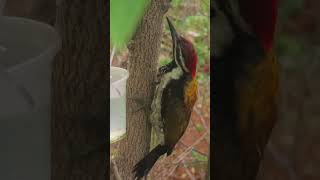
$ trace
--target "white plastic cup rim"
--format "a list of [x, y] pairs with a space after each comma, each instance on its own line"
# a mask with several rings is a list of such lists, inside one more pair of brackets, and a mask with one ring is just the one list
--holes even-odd
[[110, 98], [116, 98], [121, 97], [125, 95], [126, 87], [126, 82], [129, 75], [128, 71], [122, 68], [116, 67], [110, 67], [110, 80], [113, 75], [117, 76], [112, 78], [117, 78], [112, 81], [114, 82], [110, 81]]
[[9, 16], [1, 16], [1, 13], [0, 16], [1, 20], [5, 23], [10, 25], [14, 24], [14, 26], [23, 27], [25, 26], [29, 28], [33, 26], [37, 27], [40, 32], [45, 30], [47, 34], [51, 36], [51, 38], [50, 38], [52, 42], [48, 43], [47, 46], [44, 51], [40, 52], [37, 56], [31, 57], [27, 57], [27, 60], [19, 63], [12, 66], [8, 67], [8, 72], [11, 72], [22, 67], [40, 60], [41, 59], [47, 59], [47, 57], [52, 55], [53, 57], [61, 48], [61, 39], [57, 31], [51, 26], [45, 23], [26, 18], [21, 17]]
[[112, 76], [111, 72], [114, 70], [115, 71], [120, 71], [123, 76], [122, 75], [120, 79], [115, 81], [116, 82], [112, 82], [110, 81], [111, 84], [116, 85], [122, 83], [124, 82], [122, 81], [126, 81], [129, 76], [129, 74], [127, 70], [122, 68], [111, 66], [110, 69], [111, 69], [110, 74], [110, 76]]

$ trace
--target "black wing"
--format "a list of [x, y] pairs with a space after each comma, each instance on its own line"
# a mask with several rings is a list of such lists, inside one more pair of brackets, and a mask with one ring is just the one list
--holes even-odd
[[168, 150], [167, 155], [170, 155], [174, 147], [184, 133], [188, 125], [191, 113], [189, 109], [185, 107], [184, 100], [184, 93], [183, 95], [185, 81], [182, 78], [177, 80], [171, 80], [165, 88], [163, 92], [162, 99], [162, 104], [161, 115], [164, 122], [165, 143], [169, 146]]

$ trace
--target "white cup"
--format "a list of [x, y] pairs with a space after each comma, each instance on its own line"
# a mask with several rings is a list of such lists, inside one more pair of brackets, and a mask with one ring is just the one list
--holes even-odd
[[51, 95], [52, 63], [61, 46], [61, 42], [60, 37], [53, 27], [40, 22], [25, 18], [16, 17], [0, 16], [0, 110], [0, 140], [1, 144], [0, 157], [0, 180], [50, 180], [51, 174], [51, 105]]
[[6, 3], [6, 0], [0, 0], [0, 15], [4, 14], [3, 13], [4, 8]]
[[110, 142], [112, 143], [124, 137], [126, 130], [126, 82], [128, 78], [129, 74], [127, 70], [121, 68], [115, 67], [111, 67], [110, 70]]

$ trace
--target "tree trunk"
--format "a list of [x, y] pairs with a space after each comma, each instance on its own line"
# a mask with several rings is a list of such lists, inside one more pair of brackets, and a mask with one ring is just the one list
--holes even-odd
[[[157, 65], [160, 47], [160, 43], [162, 32], [162, 27], [163, 17], [169, 7], [169, 0], [151, 0], [150, 4], [133, 38], [129, 43], [128, 47], [129, 51], [129, 59], [128, 70], [130, 75], [127, 84], [127, 97], [139, 98], [143, 98], [149, 108], [154, 89], [153, 89], [152, 83], [156, 78]], [[133, 179], [132, 169], [134, 165], [146, 155], [149, 151], [151, 127], [148, 122], [149, 112], [145, 111], [129, 112], [138, 107], [138, 105], [132, 100], [128, 99], [127, 104], [127, 135], [125, 139], [120, 142], [119, 149], [120, 150], [118, 158], [116, 162], [122, 179]]]
[[[103, 142], [108, 142], [108, 133], [107, 97], [109, 91], [107, 87], [108, 69], [108, 56], [109, 44], [107, 41], [108, 28], [107, 27], [109, 19], [107, 16], [107, 1], [103, 0], [92, 0], [88, 1], [78, 0], [60, 0], [58, 3], [56, 25], [57, 29], [60, 34], [62, 41], [62, 47], [54, 62], [53, 83], [53, 99], [52, 110], [53, 114], [52, 131], [52, 180], [105, 180], [108, 163], [107, 164], [108, 152], [102, 147], [97, 146]], [[89, 153], [85, 153], [91, 149], [97, 149]]]

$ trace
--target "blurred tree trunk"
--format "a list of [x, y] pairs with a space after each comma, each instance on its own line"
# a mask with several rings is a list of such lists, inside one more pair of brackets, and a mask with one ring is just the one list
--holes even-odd
[[[109, 19], [107, 16], [108, 5], [106, 0], [93, 0], [89, 1], [77, 0], [59, 0], [57, 11], [56, 26], [62, 40], [62, 47], [54, 62], [53, 83], [53, 98], [52, 109], [53, 113], [52, 132], [52, 180], [93, 180], [107, 180], [108, 156], [106, 148], [97, 145], [108, 141], [107, 128], [108, 119], [107, 110], [107, 95], [108, 97], [107, 79], [109, 74], [107, 61], [108, 57], [109, 44], [107, 41], [108, 28], [107, 27]], [[86, 153], [87, 150], [95, 148], [97, 150], [90, 153]]]
[[[129, 51], [129, 59], [128, 70], [130, 74], [127, 85], [127, 97], [142, 98], [149, 104], [153, 94], [153, 87], [151, 83], [155, 80], [158, 59], [160, 47], [160, 41], [162, 33], [162, 27], [163, 17], [169, 7], [169, 0], [151, 0], [150, 4], [133, 38], [129, 43], [128, 47]], [[134, 165], [146, 155], [149, 151], [151, 127], [148, 122], [149, 112], [143, 110], [132, 113], [129, 112], [139, 106], [132, 100], [128, 99], [127, 104], [127, 134], [125, 139], [120, 142], [118, 159], [116, 160], [120, 175], [124, 179], [133, 179], [133, 175], [131, 172]]]

